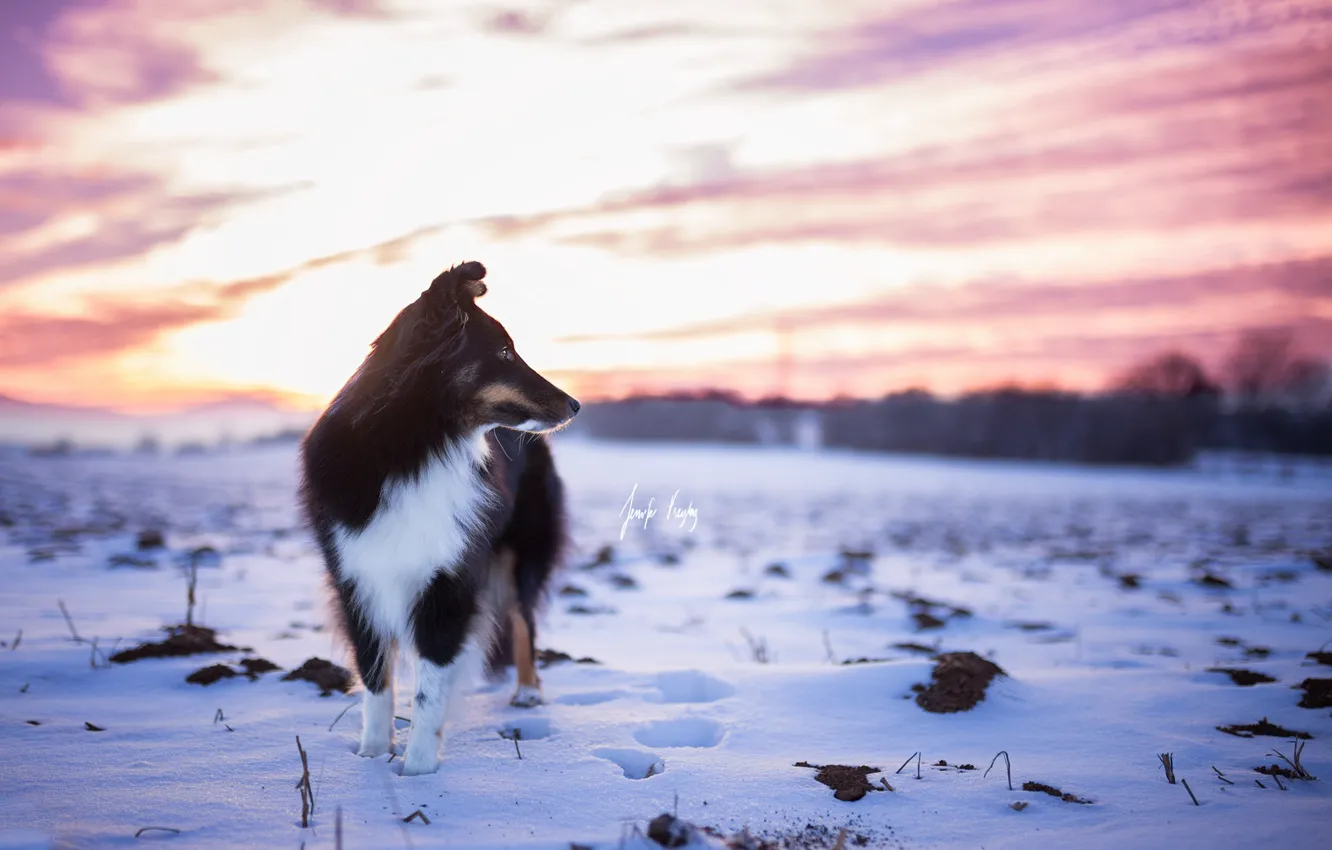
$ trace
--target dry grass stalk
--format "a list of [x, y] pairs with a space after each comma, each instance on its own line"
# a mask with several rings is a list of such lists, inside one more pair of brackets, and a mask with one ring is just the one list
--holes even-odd
[[313, 790], [311, 785], [308, 764], [308, 757], [300, 742], [299, 736], [296, 736], [296, 742], [302, 763], [303, 773], [295, 786], [301, 795], [302, 806], [301, 823], [302, 828], [307, 828], [309, 824], [309, 817], [313, 813], [315, 802]]
[[1011, 774], [1011, 762], [1007, 751], [999, 751], [992, 760], [991, 764], [987, 769], [983, 775], [983, 779], [987, 777], [989, 772], [994, 766], [999, 756], [1001, 755], [1005, 758], [1008, 786], [1009, 791], [1013, 790]]

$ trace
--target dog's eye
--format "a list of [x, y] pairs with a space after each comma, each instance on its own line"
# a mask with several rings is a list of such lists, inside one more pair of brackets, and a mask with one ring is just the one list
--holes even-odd
[[514, 357], [513, 353], [510, 348], [506, 346], [500, 349], [498, 355], [501, 360], [508, 361], [512, 361]]

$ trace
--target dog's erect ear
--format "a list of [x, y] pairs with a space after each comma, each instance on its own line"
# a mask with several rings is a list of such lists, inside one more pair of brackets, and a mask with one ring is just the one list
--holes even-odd
[[433, 299], [465, 299], [473, 300], [485, 294], [488, 286], [483, 282], [487, 270], [480, 262], [470, 261], [451, 268], [436, 277], [428, 291], [428, 296]]

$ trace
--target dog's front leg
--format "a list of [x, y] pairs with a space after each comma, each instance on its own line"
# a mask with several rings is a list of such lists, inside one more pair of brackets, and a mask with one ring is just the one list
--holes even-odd
[[363, 724], [360, 743], [357, 754], [364, 757], [377, 757], [388, 753], [392, 750], [393, 734], [394, 693], [391, 672], [384, 677], [382, 689], [377, 692], [368, 688], [363, 692], [362, 707]]
[[438, 769], [443, 738], [443, 728], [454, 702], [459, 700], [466, 681], [478, 671], [484, 656], [484, 636], [473, 631], [483, 624], [484, 618], [478, 616], [475, 593], [468, 585], [452, 574], [445, 572], [439, 574], [421, 599], [414, 612], [413, 629], [418, 659], [412, 721], [409, 739], [404, 755], [403, 776], [431, 773]]

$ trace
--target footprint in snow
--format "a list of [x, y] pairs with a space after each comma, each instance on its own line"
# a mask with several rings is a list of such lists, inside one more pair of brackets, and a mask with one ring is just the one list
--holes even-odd
[[625, 777], [637, 780], [646, 779], [665, 771], [665, 762], [654, 753], [642, 750], [623, 748], [599, 748], [592, 751], [593, 756], [612, 762], [620, 767]]
[[584, 706], [595, 705], [630, 696], [628, 692], [620, 690], [605, 691], [579, 692], [564, 694], [554, 699], [556, 704]]
[[554, 730], [548, 717], [526, 717], [524, 718], [507, 721], [500, 727], [499, 732], [501, 736], [510, 739], [516, 738], [521, 741], [535, 740], [549, 737]]
[[682, 717], [651, 722], [637, 729], [633, 734], [635, 739], [641, 744], [651, 747], [681, 747], [706, 748], [718, 746], [725, 734], [724, 726], [716, 721], [702, 717]]
[[719, 701], [735, 694], [735, 688], [730, 683], [697, 670], [666, 671], [655, 678], [655, 686], [660, 693], [659, 697], [652, 700], [664, 703], [707, 703]]

